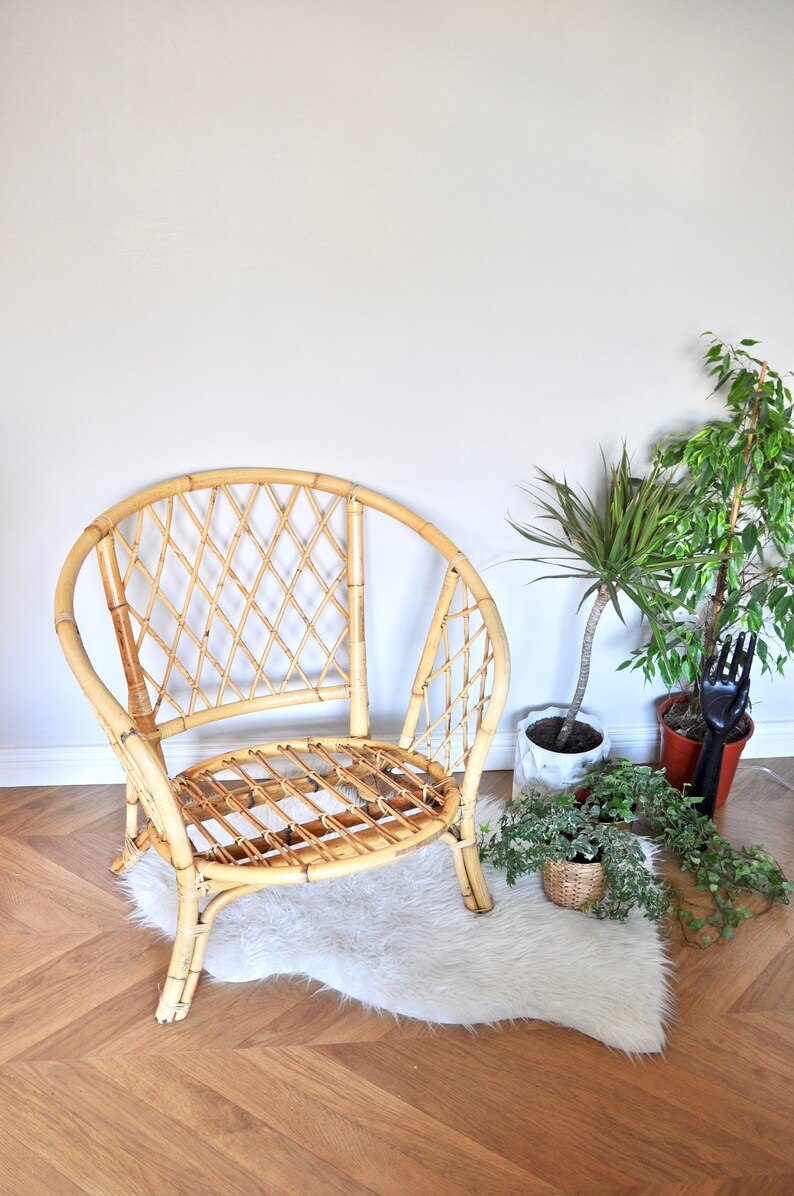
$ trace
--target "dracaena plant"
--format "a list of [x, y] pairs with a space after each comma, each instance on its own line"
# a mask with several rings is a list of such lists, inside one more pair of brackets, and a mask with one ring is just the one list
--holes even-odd
[[663, 614], [671, 617], [681, 598], [672, 594], [672, 581], [685, 567], [702, 568], [705, 557], [689, 552], [676, 533], [683, 520], [691, 522], [692, 481], [688, 478], [678, 481], [665, 476], [658, 461], [645, 476], [635, 477], [625, 444], [618, 462], [609, 466], [604, 460], [604, 486], [596, 498], [541, 470], [537, 471], [540, 485], [526, 488], [540, 513], [532, 523], [509, 522], [529, 542], [554, 551], [552, 555], [539, 555], [520, 559], [552, 565], [555, 571], [533, 580], [575, 578], [587, 584], [578, 609], [593, 597], [582, 641], [576, 688], [555, 743], [556, 750], [564, 751], [586, 693], [594, 635], [605, 608], [611, 604], [623, 622], [620, 598], [622, 594], [655, 624]]
[[780, 374], [751, 352], [759, 342], [748, 338], [732, 346], [707, 333], [710, 338], [704, 360], [716, 392], [725, 394], [724, 414], [695, 432], [668, 436], [655, 448], [655, 465], [685, 482], [693, 501], [681, 513], [675, 535], [687, 544], [690, 555], [702, 555], [704, 563], [681, 562], [674, 571], [668, 596], [681, 603], [676, 612], [666, 600], [651, 621], [651, 640], [620, 667], [640, 668], [648, 680], [659, 675], [670, 690], [682, 685], [690, 691], [689, 709], [681, 730], [693, 729], [699, 721], [698, 682], [704, 661], [712, 655], [718, 640], [741, 629], [757, 634], [756, 652], [764, 671], [782, 673], [794, 649], [794, 430], [792, 426], [792, 397]]

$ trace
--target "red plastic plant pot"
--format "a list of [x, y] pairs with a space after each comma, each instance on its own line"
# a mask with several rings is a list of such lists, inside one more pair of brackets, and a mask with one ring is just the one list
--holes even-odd
[[[665, 770], [666, 777], [670, 784], [680, 790], [691, 780], [702, 748], [702, 743], [685, 737], [670, 728], [663, 719], [664, 712], [674, 704], [688, 700], [684, 695], [674, 695], [661, 703], [657, 711], [662, 737], [662, 747], [660, 764]], [[727, 799], [742, 751], [754, 732], [754, 724], [751, 718], [749, 732], [741, 739], [725, 745], [716, 803], [716, 808], [723, 806]]]

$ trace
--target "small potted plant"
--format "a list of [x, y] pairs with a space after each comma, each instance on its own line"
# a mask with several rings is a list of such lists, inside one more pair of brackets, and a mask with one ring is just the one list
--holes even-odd
[[625, 777], [617, 766], [618, 762], [605, 760], [590, 768], [586, 774], [583, 783], [574, 789], [574, 798], [585, 814], [594, 820], [614, 825], [623, 830], [630, 830], [637, 817], [638, 798], [633, 783], [634, 775], [631, 771]]
[[[508, 802], [493, 836], [484, 838], [481, 848], [482, 857], [505, 871], [508, 884], [514, 885], [519, 876], [540, 871], [546, 896], [556, 904], [589, 913], [599, 918], [625, 919], [633, 908], [641, 909], [647, 918], [658, 921], [664, 918], [671, 904], [665, 882], [653, 873], [637, 838], [611, 821], [602, 821], [585, 806], [577, 804], [574, 792], [543, 796], [537, 789], [530, 792]], [[490, 826], [480, 828], [485, 836], [490, 836]]]
[[[762, 846], [734, 848], [709, 819], [693, 808], [697, 798], [684, 796], [670, 785], [661, 771], [620, 759], [602, 762], [589, 770], [579, 786], [579, 813], [585, 825], [622, 816], [639, 819], [655, 840], [675, 857], [681, 869], [691, 875], [696, 889], [702, 894], [703, 909], [694, 912], [679, 893], [675, 901], [685, 937], [693, 946], [706, 947], [732, 938], [743, 921], [754, 916], [745, 903], [750, 895], [763, 899], [766, 909], [777, 903], [787, 904], [792, 886], [770, 853]], [[488, 844], [486, 858], [519, 874], [514, 857], [521, 849], [521, 836], [511, 829], [516, 818], [507, 808], [508, 818], [501, 819], [508, 831], [506, 848], [496, 849]], [[567, 794], [546, 801], [566, 801]]]
[[[718, 640], [743, 629], [755, 633], [762, 671], [782, 673], [794, 649], [794, 429], [792, 425], [792, 397], [780, 374], [750, 352], [758, 342], [748, 338], [732, 346], [709, 334], [704, 364], [716, 381], [713, 393], [725, 391], [725, 413], [698, 431], [669, 436], [655, 448], [655, 466], [685, 483], [692, 500], [681, 512], [672, 539], [686, 544], [689, 557], [701, 556], [701, 564], [682, 562], [676, 565], [666, 598], [650, 621], [650, 641], [621, 666], [641, 669], [647, 681], [660, 676], [669, 691], [682, 690], [661, 705], [662, 763], [670, 780], [679, 787], [692, 777], [705, 732], [699, 706], [698, 682], [704, 662], [712, 656]], [[726, 747], [717, 806], [724, 804], [740, 753], [754, 729], [748, 714]]]
[[566, 708], [551, 707], [533, 714], [520, 724], [516, 766], [516, 790], [538, 781], [556, 790], [574, 781], [587, 767], [609, 754], [609, 740], [599, 722], [581, 711], [588, 681], [593, 641], [602, 614], [610, 604], [622, 621], [621, 594], [638, 607], [644, 616], [657, 620], [665, 613], [671, 617], [681, 598], [671, 593], [673, 579], [684, 567], [701, 568], [705, 558], [687, 551], [675, 534], [690, 504], [694, 485], [688, 477], [681, 482], [665, 477], [658, 461], [645, 476], [635, 477], [625, 444], [617, 464], [604, 467], [604, 487], [596, 499], [539, 469], [540, 486], [527, 488], [540, 513], [533, 523], [509, 522], [525, 539], [554, 553], [521, 559], [552, 566], [553, 572], [535, 580], [572, 577], [587, 584], [579, 606], [593, 598], [580, 649], [579, 672], [573, 696]]

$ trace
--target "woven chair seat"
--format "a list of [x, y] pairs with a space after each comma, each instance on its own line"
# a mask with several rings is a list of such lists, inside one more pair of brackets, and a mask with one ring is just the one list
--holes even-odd
[[373, 867], [442, 835], [455, 821], [462, 796], [454, 780], [438, 765], [415, 753], [376, 741], [324, 739], [271, 744], [230, 752], [195, 765], [177, 776], [173, 783], [185, 824], [191, 832], [197, 866], [208, 879], [222, 874], [213, 864], [245, 868], [249, 884], [252, 870], [293, 869], [312, 880], [335, 874], [341, 861], [347, 873]]

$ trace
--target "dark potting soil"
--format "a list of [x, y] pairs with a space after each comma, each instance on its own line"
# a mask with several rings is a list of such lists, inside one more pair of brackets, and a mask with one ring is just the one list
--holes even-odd
[[[572, 754], [589, 751], [597, 747], [602, 742], [603, 736], [590, 725], [576, 720], [566, 745], [560, 754]], [[547, 750], [556, 751], [555, 743], [564, 719], [558, 716], [541, 719], [527, 727], [525, 733], [533, 743]]]
[[[694, 742], [703, 742], [706, 734], [706, 723], [701, 719], [692, 726], [684, 725], [687, 718], [688, 702], [682, 701], [673, 704], [662, 714], [665, 724], [672, 730]], [[727, 737], [727, 743], [733, 743], [745, 737], [750, 731], [750, 717], [745, 713]]]

